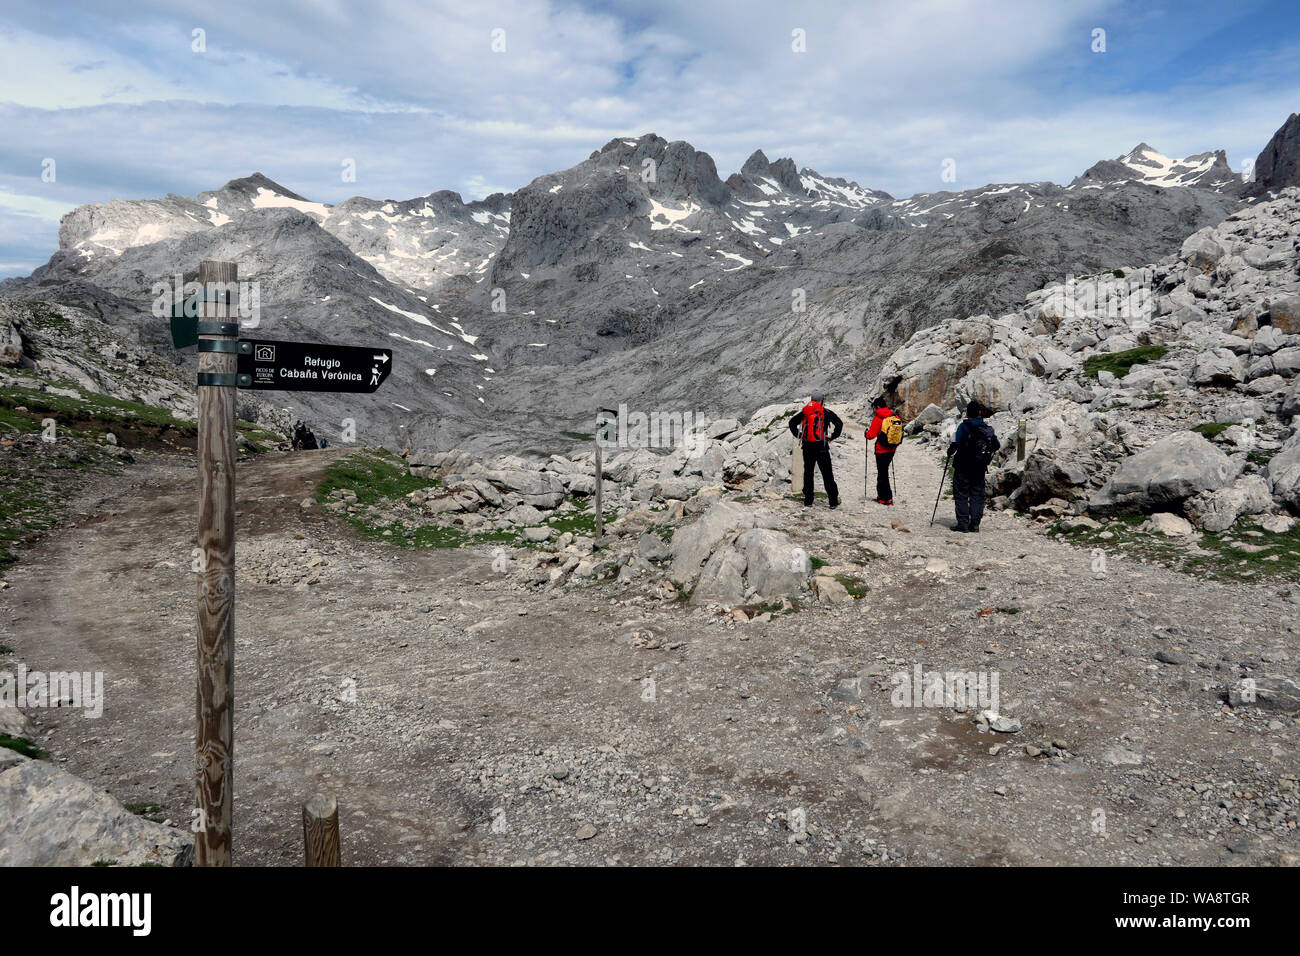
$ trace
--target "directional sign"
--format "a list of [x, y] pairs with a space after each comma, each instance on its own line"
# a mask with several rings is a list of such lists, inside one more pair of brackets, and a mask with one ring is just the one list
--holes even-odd
[[251, 352], [238, 355], [238, 373], [251, 376], [251, 383], [241, 386], [245, 388], [302, 391], [351, 392], [373, 393], [388, 376], [392, 368], [392, 350], [348, 346], [261, 340], [242, 340], [251, 344]]

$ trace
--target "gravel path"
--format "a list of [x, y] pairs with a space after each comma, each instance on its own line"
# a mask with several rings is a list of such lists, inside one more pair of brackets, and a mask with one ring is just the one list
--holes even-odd
[[[951, 500], [928, 527], [940, 470], [925, 449], [906, 447], [897, 460], [897, 507], [861, 502], [861, 442], [836, 449], [845, 507], [834, 512], [775, 497], [755, 502], [785, 514], [784, 529], [829, 569], [844, 569], [872, 588], [863, 599], [740, 623], [716, 611], [664, 601], [650, 586], [597, 585], [546, 592], [523, 589], [495, 570], [490, 547], [411, 552], [360, 539], [338, 520], [301, 504], [337, 451], [258, 458], [240, 471], [236, 678], [236, 862], [288, 865], [301, 859], [300, 803], [317, 790], [338, 794], [345, 863], [1051, 864], [1283, 864], [1299, 862], [1296, 715], [1224, 705], [1223, 686], [1242, 675], [1297, 674], [1296, 600], [1287, 586], [1208, 583], [1111, 553], [1102, 575], [1089, 552], [1049, 539], [1012, 513], [989, 513], [978, 536], [951, 533]], [[157, 803], [182, 826], [192, 806], [194, 465], [183, 458], [145, 454], [139, 464], [72, 507], [79, 516], [13, 569], [0, 601], [5, 641], [29, 668], [104, 670], [107, 704], [98, 721], [61, 709], [32, 714], [53, 757], [124, 801]], [[1000, 714], [1021, 728], [1002, 734], [947, 706], [894, 706], [892, 675], [915, 669], [997, 674]]]

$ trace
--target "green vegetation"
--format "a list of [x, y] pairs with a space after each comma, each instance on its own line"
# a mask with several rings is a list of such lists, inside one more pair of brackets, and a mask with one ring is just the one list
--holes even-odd
[[1232, 423], [1204, 423], [1193, 428], [1192, 431], [1199, 433], [1207, 438], [1212, 439], [1230, 427]]
[[343, 489], [354, 491], [360, 504], [373, 504], [403, 497], [414, 491], [437, 486], [437, 481], [412, 475], [402, 459], [384, 449], [367, 449], [355, 453], [331, 464], [316, 489], [315, 497], [318, 503], [325, 504], [332, 492]]
[[561, 434], [576, 441], [590, 442], [594, 440], [594, 435], [591, 433], [564, 431]]
[[43, 759], [48, 756], [48, 753], [26, 738], [0, 734], [0, 748], [5, 748], [16, 752], [32, 759]]
[[841, 584], [855, 600], [863, 598], [869, 593], [870, 589], [864, 582], [857, 578], [847, 574], [842, 573], [834, 575], [835, 580]]
[[[1120, 515], [1097, 529], [1081, 528], [1065, 529], [1060, 522], [1048, 530], [1049, 535], [1062, 537], [1088, 548], [1099, 548], [1124, 560], [1138, 559], [1204, 578], [1227, 581], [1240, 581], [1278, 579], [1295, 580], [1300, 574], [1300, 524], [1281, 534], [1262, 531], [1256, 518], [1242, 518], [1226, 532], [1201, 534], [1195, 539], [1168, 537], [1140, 529], [1148, 515]], [[1113, 535], [1108, 539], [1100, 538], [1102, 531]]]
[[[71, 386], [64, 386], [67, 390], [78, 392], [79, 398], [21, 386], [0, 387], [0, 410], [6, 410], [7, 421], [23, 415], [33, 421], [36, 427], [24, 430], [38, 431], [40, 420], [47, 417], [54, 418], [62, 430], [100, 432], [125, 429], [151, 432], [158, 438], [170, 430], [185, 438], [194, 438], [197, 433], [196, 423], [178, 419], [166, 410], [136, 402], [119, 399]], [[27, 413], [15, 412], [16, 408], [27, 408]]]
[[[383, 449], [367, 449], [358, 451], [330, 465], [315, 491], [314, 498], [321, 506], [335, 500], [330, 497], [337, 490], [349, 489], [357, 495], [357, 505], [378, 505], [399, 500], [414, 491], [440, 486], [438, 481], [411, 475], [405, 461]], [[516, 528], [473, 532], [454, 527], [402, 522], [375, 523], [362, 515], [345, 515], [348, 524], [364, 537], [396, 546], [416, 549], [455, 548], [473, 544], [502, 544], [520, 548], [543, 549], [548, 543], [524, 541]], [[543, 524], [553, 529], [556, 537], [570, 531], [576, 536], [594, 536], [595, 517], [588, 502], [570, 497], [571, 509], [554, 513], [543, 519]], [[617, 512], [605, 512], [605, 522], [614, 521]]]
[[1169, 350], [1164, 346], [1144, 346], [1119, 352], [1098, 354], [1084, 360], [1083, 370], [1086, 377], [1096, 378], [1102, 370], [1110, 372], [1118, 378], [1124, 378], [1135, 365], [1143, 364], [1163, 358]]
[[165, 819], [163, 807], [153, 803], [126, 803], [122, 805], [127, 811], [155, 823], [162, 824]]

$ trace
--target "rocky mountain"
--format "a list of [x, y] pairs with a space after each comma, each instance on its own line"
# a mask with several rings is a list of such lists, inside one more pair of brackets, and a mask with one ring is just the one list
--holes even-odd
[[[707, 152], [650, 134], [613, 140], [573, 167], [540, 177], [514, 193], [468, 203], [447, 190], [400, 202], [354, 197], [334, 207], [311, 201], [257, 173], [191, 199], [177, 196], [79, 207], [63, 219], [59, 251], [30, 278], [3, 283], [0, 294], [85, 308], [147, 346], [167, 351], [165, 326], [149, 313], [152, 285], [209, 258], [234, 258], [262, 295], [259, 336], [385, 345], [396, 348], [395, 370], [373, 397], [279, 392], [273, 400], [323, 426], [353, 417], [372, 441], [420, 448], [554, 446], [567, 432], [588, 433], [596, 406], [687, 407], [741, 415], [817, 385], [838, 394], [858, 393], [898, 345], [919, 329], [983, 313], [1003, 314], [1037, 288], [1076, 275], [1155, 260], [1176, 250], [1188, 234], [1223, 221], [1245, 200], [1220, 152], [1169, 161], [1143, 144], [1125, 156], [1097, 164], [1070, 184], [1007, 184], [899, 198], [756, 152], [724, 182]], [[1281, 132], [1271, 169], [1285, 167], [1289, 140]]]
[[193, 362], [193, 353], [175, 353], [171, 348], [167, 322], [153, 315], [154, 283], [175, 284], [175, 273], [192, 282], [202, 259], [229, 259], [239, 262], [241, 280], [256, 283], [260, 305], [257, 316], [243, 322], [250, 338], [334, 342], [395, 349], [395, 370], [380, 392], [370, 395], [336, 395], [328, 393], [263, 393], [265, 398], [314, 422], [324, 436], [335, 437], [345, 417], [355, 420], [360, 440], [392, 444], [450, 441], [472, 428], [481, 392], [493, 375], [492, 363], [456, 314], [447, 314], [387, 278], [320, 225], [312, 212], [264, 202], [264, 206], [247, 209], [219, 227], [201, 226], [175, 238], [126, 247], [117, 256], [85, 255], [75, 244], [59, 253], [30, 279], [8, 285], [9, 295], [86, 309], [123, 330], [129, 340]]
[[1290, 186], [1300, 186], [1300, 114], [1293, 113], [1274, 135], [1259, 156], [1255, 165], [1255, 180], [1254, 189], [1257, 194], [1263, 194]]
[[1202, 153], [1180, 159], [1173, 159], [1160, 153], [1145, 143], [1140, 143], [1130, 152], [1112, 160], [1104, 160], [1091, 167], [1071, 183], [1072, 187], [1093, 188], [1107, 184], [1131, 182], [1168, 188], [1173, 187], [1199, 188], [1236, 195], [1243, 191], [1243, 178], [1230, 168], [1224, 150]]

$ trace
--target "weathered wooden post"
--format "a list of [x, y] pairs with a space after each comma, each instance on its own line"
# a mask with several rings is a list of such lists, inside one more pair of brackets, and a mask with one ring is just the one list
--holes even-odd
[[594, 464], [595, 479], [594, 494], [595, 522], [595, 536], [598, 541], [603, 535], [603, 508], [602, 499], [603, 471], [602, 448], [600, 438], [598, 437], [595, 445]]
[[1023, 461], [1026, 456], [1027, 420], [1020, 419], [1018, 425], [1016, 441], [1017, 457], [1017, 461]]
[[196, 823], [196, 864], [200, 866], [229, 866], [231, 862], [233, 799], [233, 720], [235, 541], [235, 401], [237, 380], [238, 314], [230, 292], [237, 278], [237, 264], [206, 259], [199, 266], [200, 283], [197, 404], [199, 476], [199, 565], [197, 665], [196, 789], [198, 816]]
[[791, 487], [792, 493], [802, 495], [803, 454], [802, 441], [799, 436], [793, 436], [793, 442], [791, 464]]
[[338, 822], [338, 803], [334, 795], [315, 795], [303, 805], [303, 817], [305, 865], [309, 867], [341, 867], [341, 853]]

